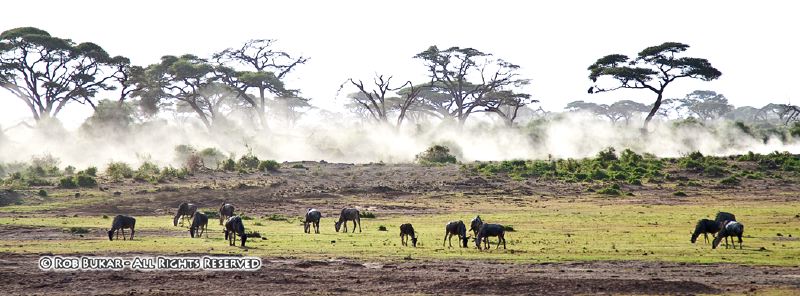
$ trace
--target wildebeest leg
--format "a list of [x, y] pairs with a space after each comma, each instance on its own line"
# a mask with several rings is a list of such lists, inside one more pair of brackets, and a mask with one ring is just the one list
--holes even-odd
[[357, 217], [356, 220], [358, 224], [359, 229], [359, 233], [360, 233], [362, 232], [360, 224], [360, 217]]
[[314, 222], [315, 228], [315, 233], [318, 234], [320, 233], [319, 228], [319, 223], [320, 225], [319, 221], [315, 221], [317, 222]]
[[[740, 251], [742, 248], [742, 237], [741, 235], [737, 235], [739, 244], [740, 244]], [[735, 249], [735, 244], [734, 247]]]
[[124, 232], [124, 228], [119, 229], [123, 232], [122, 233], [123, 240], [126, 240], [126, 237]]
[[131, 229], [130, 240], [133, 240], [134, 238], [134, 231], [135, 233], [133, 226]]
[[446, 242], [447, 242], [448, 233], [446, 231], [443, 241], [443, 247], [444, 247]]
[[707, 233], [703, 233], [706, 245], [707, 243], [708, 245], [709, 241]]
[[449, 234], [448, 239], [448, 243], [450, 248], [452, 248], [452, 242], [451, 242], [453, 234], [451, 234], [453, 233]]

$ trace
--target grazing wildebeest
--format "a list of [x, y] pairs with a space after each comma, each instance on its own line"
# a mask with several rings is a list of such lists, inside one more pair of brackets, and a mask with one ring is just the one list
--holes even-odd
[[700, 234], [704, 235], [705, 241], [707, 244], [709, 241], [707, 237], [708, 233], [712, 234], [712, 237], [716, 238], [715, 234], [720, 230], [720, 226], [717, 222], [706, 219], [702, 219], [697, 222], [696, 227], [691, 237], [691, 243], [695, 243], [697, 238]]
[[311, 233], [311, 226], [313, 226], [316, 234], [319, 234], [319, 225], [321, 217], [321, 212], [315, 209], [311, 208], [309, 208], [305, 216], [304, 225], [304, 232], [307, 233]]
[[466, 228], [464, 223], [460, 220], [456, 221], [452, 221], [446, 224], [446, 230], [443, 245], [443, 247], [445, 242], [449, 242], [449, 246], [452, 247], [451, 239], [453, 235], [457, 235], [458, 238], [461, 242], [461, 246], [466, 248], [468, 243], [468, 238], [466, 234]]
[[[715, 222], [719, 225], [720, 230], [724, 227], [724, 223], [727, 221], [736, 221], [736, 218], [734, 214], [726, 212], [718, 212], [715, 218]], [[725, 237], [726, 246], [728, 243], [728, 239], [729, 238]]]
[[407, 237], [411, 236], [411, 239], [413, 247], [416, 247], [417, 239], [414, 229], [412, 225], [413, 224], [405, 223], [407, 224], [402, 224], [400, 227], [400, 234], [401, 242], [403, 246], [407, 246]]
[[[740, 249], [742, 249], [742, 238], [744, 227], [742, 223], [735, 221], [722, 221], [723, 228], [718, 232], [717, 237], [713, 240], [712, 248], [714, 249], [718, 246], [721, 241], [723, 237], [726, 238], [726, 250], [728, 247], [727, 237], [731, 237], [736, 236], [740, 245]], [[731, 240], [734, 250], [735, 248], [735, 243]]]
[[113, 236], [116, 231], [117, 233], [117, 238], [119, 238], [119, 232], [122, 232], [122, 237], [124, 241], [125, 239], [124, 229], [130, 229], [130, 240], [133, 240], [134, 236], [136, 219], [132, 217], [121, 215], [117, 215], [113, 220], [111, 230], [108, 231], [108, 236], [110, 241], [113, 241]]
[[197, 237], [200, 238], [207, 228], [208, 218], [206, 214], [200, 212], [196, 212], [193, 216], [189, 231], [192, 238], [194, 238], [196, 233], [198, 234]]
[[226, 219], [234, 215], [234, 206], [230, 204], [224, 203], [220, 206], [219, 213], [219, 222], [221, 226]]
[[225, 239], [229, 241], [229, 246], [235, 246], [235, 239], [236, 235], [240, 236], [241, 240], [241, 246], [244, 247], [246, 242], [246, 238], [245, 229], [242, 220], [239, 216], [232, 216], [226, 220], [225, 225], [225, 229], [224, 233], [225, 235]]
[[344, 232], [347, 233], [347, 221], [353, 221], [354, 224], [352, 233], [353, 232], [354, 234], [356, 225], [357, 224], [360, 232], [361, 232], [360, 219], [360, 214], [358, 210], [354, 208], [346, 208], [341, 211], [340, 215], [339, 220], [335, 222], [335, 228], [338, 233], [343, 223], [344, 225]]
[[174, 221], [173, 222], [174, 226], [178, 225], [179, 218], [180, 220], [181, 226], [183, 226], [183, 219], [186, 218], [191, 218], [197, 210], [197, 206], [191, 203], [187, 203], [185, 202], [180, 204], [176, 213], [174, 217]]
[[715, 219], [715, 222], [720, 223], [718, 222], [731, 221], [736, 221], [736, 219], [735, 215], [727, 212], [718, 212]]
[[488, 250], [489, 244], [488, 237], [497, 236], [498, 240], [497, 248], [499, 249], [499, 246], [502, 241], [505, 250], [506, 248], [506, 241], [504, 237], [505, 228], [501, 225], [497, 224], [483, 224], [478, 232], [476, 239], [476, 245], [479, 250], [481, 249], [481, 240], [483, 240]]
[[470, 229], [474, 234], [476, 237], [479, 230], [483, 224], [483, 222], [480, 217], [481, 216], [477, 216], [471, 220], [471, 224]]

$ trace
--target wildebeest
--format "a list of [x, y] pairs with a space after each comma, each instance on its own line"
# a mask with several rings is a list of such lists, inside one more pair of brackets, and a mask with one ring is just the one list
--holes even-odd
[[241, 246], [244, 247], [246, 242], [246, 238], [245, 229], [242, 220], [239, 216], [232, 216], [226, 220], [225, 225], [225, 229], [224, 233], [225, 235], [225, 239], [229, 241], [229, 246], [235, 246], [235, 237], [238, 235], [241, 239]]
[[706, 219], [702, 219], [697, 222], [694, 232], [691, 237], [691, 243], [695, 243], [697, 238], [700, 234], [704, 235], [705, 241], [707, 244], [709, 241], [707, 236], [710, 232], [715, 239], [715, 234], [720, 230], [720, 226], [717, 222]]
[[315, 233], [319, 234], [319, 225], [321, 217], [321, 212], [315, 209], [311, 208], [309, 208], [305, 216], [304, 225], [304, 232], [306, 233], [310, 233], [311, 227], [312, 226], [314, 227]]
[[477, 216], [471, 220], [471, 224], [470, 229], [474, 234], [476, 237], [479, 230], [483, 224], [483, 222], [480, 217], [481, 216]]
[[353, 221], [354, 224], [352, 233], [353, 232], [354, 234], [356, 225], [358, 225], [359, 231], [361, 233], [360, 218], [360, 214], [358, 210], [354, 208], [346, 208], [341, 211], [340, 215], [339, 220], [335, 222], [335, 228], [338, 233], [343, 223], [344, 225], [344, 232], [347, 233], [347, 221]]
[[219, 213], [219, 222], [221, 226], [226, 219], [234, 215], [234, 206], [230, 204], [224, 203], [220, 206]]
[[124, 229], [130, 229], [130, 240], [133, 240], [134, 236], [136, 219], [132, 217], [123, 215], [117, 215], [113, 220], [111, 228], [108, 232], [109, 241], [113, 241], [113, 236], [116, 231], [117, 233], [117, 238], [119, 238], [119, 232], [122, 232], [122, 237], [124, 241], [125, 239]]
[[191, 203], [187, 203], [185, 202], [180, 204], [176, 213], [174, 217], [174, 221], [173, 222], [174, 226], [178, 225], [179, 218], [182, 226], [183, 226], [183, 218], [191, 218], [197, 210], [197, 206]]
[[189, 231], [192, 238], [194, 238], [196, 233], [198, 234], [197, 237], [200, 238], [207, 228], [208, 222], [208, 218], [206, 214], [200, 212], [196, 212], [193, 216]]
[[[720, 230], [723, 228], [726, 221], [737, 221], [735, 215], [731, 213], [725, 212], [718, 212], [715, 218], [715, 222], [717, 223]], [[726, 246], [728, 243], [728, 239], [729, 238], [725, 237]]]
[[476, 242], [476, 246], [480, 251], [481, 247], [480, 244], [483, 239], [487, 249], [489, 248], [489, 244], [488, 237], [497, 236], [498, 240], [497, 248], [499, 249], [499, 246], [502, 241], [505, 250], [506, 248], [506, 241], [504, 237], [505, 229], [502, 225], [496, 224], [483, 224], [478, 232], [475, 242]]
[[400, 227], [400, 234], [401, 242], [403, 246], [407, 246], [407, 237], [411, 236], [410, 237], [412, 242], [412, 246], [416, 248], [417, 238], [414, 229], [412, 225], [413, 224], [405, 223], [407, 224], [402, 224]]
[[718, 212], [715, 218], [715, 222], [720, 223], [718, 222], [731, 221], [736, 221], [736, 219], [735, 215], [727, 212]]
[[[723, 237], [726, 238], [726, 249], [728, 246], [727, 237], [731, 237], [736, 236], [740, 245], [740, 249], [742, 249], [742, 238], [744, 227], [742, 223], [735, 221], [722, 221], [722, 229], [718, 232], [717, 237], [713, 240], [712, 248], [714, 249], [718, 246], [721, 241]], [[731, 242], [735, 250], [735, 243]]]
[[460, 220], [456, 221], [452, 221], [446, 224], [445, 235], [443, 245], [444, 247], [445, 242], [449, 242], [449, 246], [452, 247], [451, 239], [453, 235], [457, 235], [458, 238], [461, 242], [461, 246], [465, 248], [467, 247], [468, 241], [465, 224]]

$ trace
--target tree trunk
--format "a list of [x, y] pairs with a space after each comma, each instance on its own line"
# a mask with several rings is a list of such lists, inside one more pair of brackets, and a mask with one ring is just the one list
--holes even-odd
[[653, 108], [651, 110], [648, 114], [644, 122], [642, 129], [643, 132], [647, 132], [649, 123], [655, 115], [659, 109], [662, 102], [663, 92], [663, 91], [658, 93], [657, 99], [654, 104]]

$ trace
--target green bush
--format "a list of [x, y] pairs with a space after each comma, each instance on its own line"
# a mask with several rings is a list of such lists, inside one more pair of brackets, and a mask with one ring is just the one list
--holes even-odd
[[69, 230], [70, 233], [75, 234], [84, 234], [89, 233], [89, 230], [83, 227], [70, 227]]
[[613, 147], [609, 147], [605, 149], [600, 151], [597, 156], [596, 159], [602, 162], [607, 162], [614, 161], [618, 159], [615, 153], [615, 149]]
[[250, 171], [250, 170], [254, 170], [258, 169], [260, 162], [258, 158], [254, 155], [252, 153], [248, 153], [248, 154], [242, 156], [239, 160], [237, 164], [237, 168]]
[[133, 178], [138, 181], [149, 181], [157, 184], [158, 176], [160, 175], [160, 171], [159, 167], [155, 164], [148, 161], [144, 161], [140, 166], [133, 174]]
[[229, 159], [224, 160], [222, 163], [222, 169], [226, 171], [235, 171], [236, 169], [236, 164], [234, 160], [229, 158]]
[[738, 178], [734, 176], [730, 176], [721, 180], [720, 181], [721, 184], [731, 186], [739, 185], [741, 182]]
[[73, 176], [68, 176], [70, 177], [64, 177], [59, 180], [59, 187], [69, 189], [73, 188], [77, 188], [78, 186]]
[[607, 187], [608, 188], [603, 188], [597, 191], [597, 193], [607, 195], [614, 196], [618, 196], [622, 195], [622, 192], [618, 189]]
[[64, 168], [64, 174], [68, 176], [74, 175], [75, 174], [76, 168], [74, 166], [70, 165]]
[[378, 231], [388, 231], [386, 226], [382, 225], [379, 225], [378, 227]]
[[47, 191], [46, 191], [42, 189], [40, 189], [37, 194], [38, 196], [43, 197], [47, 197], [48, 195]]
[[86, 174], [93, 177], [96, 177], [97, 172], [97, 168], [93, 166], [89, 166], [85, 171]]
[[80, 187], [92, 187], [97, 186], [97, 183], [95, 178], [89, 175], [83, 174], [79, 174], [72, 177], [74, 178], [74, 182]]
[[360, 218], [376, 218], [376, 215], [374, 213], [366, 211], [359, 213]]
[[105, 170], [105, 174], [114, 181], [121, 181], [122, 179], [129, 178], [133, 177], [134, 172], [128, 164], [123, 162], [110, 162]]
[[450, 153], [450, 149], [443, 145], [433, 145], [423, 152], [415, 156], [416, 161], [421, 164], [437, 164], [456, 163], [457, 161], [455, 156]]
[[272, 172], [276, 171], [280, 168], [280, 164], [277, 162], [273, 160], [264, 160], [266, 161], [261, 161], [258, 166], [258, 170], [261, 171], [268, 171]]
[[681, 197], [685, 197], [688, 195], [685, 192], [681, 191], [677, 191], [672, 194], [675, 196]]

